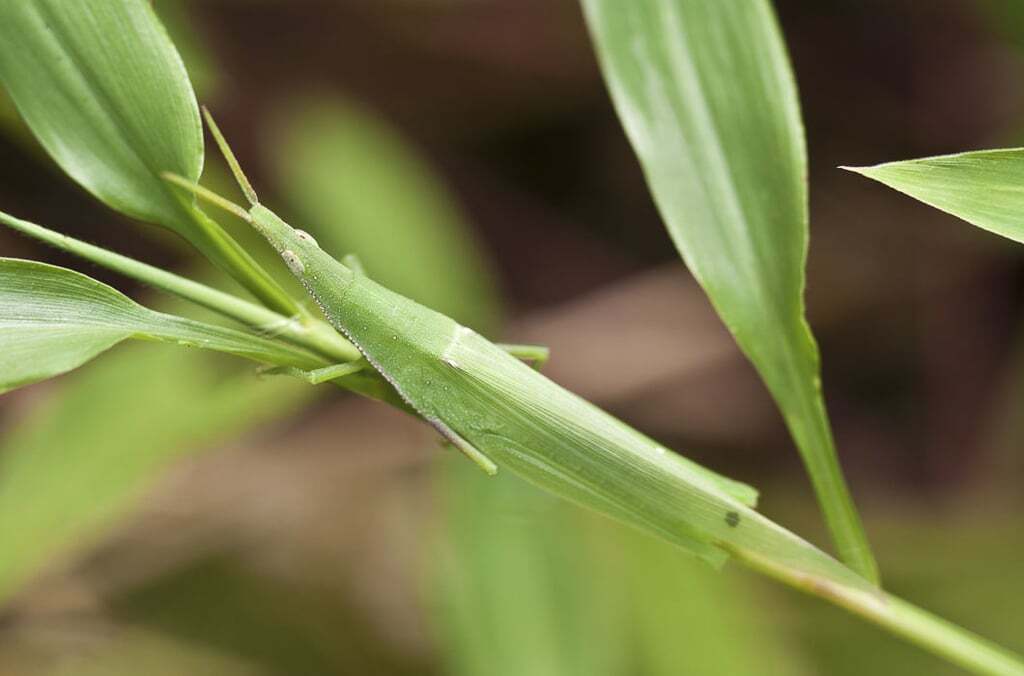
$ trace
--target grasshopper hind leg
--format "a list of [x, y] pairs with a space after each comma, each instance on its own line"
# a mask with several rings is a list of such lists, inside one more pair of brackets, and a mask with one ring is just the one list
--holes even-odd
[[497, 473], [498, 467], [491, 459], [438, 418], [430, 417], [425, 419], [442, 434], [443, 438], [476, 464], [489, 476], [493, 476]]
[[498, 344], [497, 346], [512, 356], [522, 361], [529, 363], [535, 370], [540, 371], [547, 362], [550, 355], [550, 350], [546, 346], [521, 344]]

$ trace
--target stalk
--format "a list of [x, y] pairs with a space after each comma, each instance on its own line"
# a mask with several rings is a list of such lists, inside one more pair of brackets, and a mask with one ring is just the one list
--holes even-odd
[[812, 576], [785, 566], [752, 551], [734, 547], [727, 547], [731, 554], [740, 562], [752, 569], [800, 591], [821, 598], [881, 627], [887, 631], [973, 673], [985, 676], [1024, 676], [1024, 658], [958, 626], [884, 591], [867, 592], [836, 583], [820, 576]]
[[362, 356], [353, 345], [326, 323], [317, 319], [301, 322], [260, 305], [153, 266], [56, 232], [30, 222], [0, 212], [0, 221], [15, 230], [119, 273], [190, 301], [259, 330], [272, 332], [288, 342], [308, 348], [334, 362], [351, 362]]

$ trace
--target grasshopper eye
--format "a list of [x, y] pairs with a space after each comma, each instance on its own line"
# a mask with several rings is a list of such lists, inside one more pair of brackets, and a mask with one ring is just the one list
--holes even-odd
[[296, 254], [290, 250], [284, 250], [281, 254], [282, 258], [293, 274], [300, 275], [305, 272], [305, 266]]
[[297, 238], [303, 241], [308, 242], [319, 248], [318, 244], [314, 237], [307, 232], [303, 230], [299, 229], [295, 229], [294, 233]]

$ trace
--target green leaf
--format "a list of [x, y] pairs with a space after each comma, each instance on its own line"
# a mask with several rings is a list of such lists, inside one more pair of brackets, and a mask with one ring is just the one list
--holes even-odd
[[820, 388], [818, 349], [805, 320], [803, 296], [808, 229], [805, 147], [795, 85], [778, 27], [767, 0], [583, 0], [583, 7], [616, 109], [644, 170], [656, 202], [675, 245], [740, 346], [758, 370], [779, 405], [803, 457], [841, 558], [871, 580], [877, 580], [877, 569], [840, 470]]
[[62, 0], [4, 0], [0, 2], [0, 79], [40, 143], [67, 174], [107, 205], [130, 216], [166, 227], [180, 234], [270, 306], [294, 315], [296, 306], [219, 225], [173, 191], [160, 174], [169, 171], [197, 182], [203, 167], [203, 135], [196, 101], [183, 62], [146, 0], [78, 0], [69, 3]]
[[888, 163], [867, 167], [842, 167], [877, 181], [938, 209], [963, 219], [976, 226], [1024, 244], [1024, 149], [1001, 149], [971, 152]]
[[151, 339], [230, 353], [266, 363], [304, 368], [327, 364], [319, 358], [297, 347], [275, 342], [247, 333], [157, 312], [144, 308], [114, 289], [77, 272], [33, 261], [0, 258], [0, 392], [55, 376], [73, 369], [127, 338]]
[[203, 166], [203, 139], [197, 104], [181, 60], [148, 3], [136, 0], [125, 2], [34, 0], [30, 2], [7, 1], [0, 4], [0, 23], [4, 40], [0, 44], [0, 77], [39, 141], [68, 174], [109, 206], [139, 219], [170, 226], [181, 218], [180, 205], [156, 174], [160, 171], [173, 171], [198, 181]]

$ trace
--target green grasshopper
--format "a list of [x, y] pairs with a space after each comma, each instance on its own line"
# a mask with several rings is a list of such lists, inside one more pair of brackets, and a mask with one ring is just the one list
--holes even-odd
[[206, 116], [211, 130], [250, 205], [248, 210], [173, 174], [165, 177], [245, 220], [267, 239], [332, 324], [352, 342], [364, 357], [359, 363], [338, 365], [307, 375], [314, 382], [352, 373], [354, 369], [371, 368], [389, 382], [409, 408], [491, 475], [500, 465], [559, 495], [672, 541], [717, 566], [733, 552], [792, 567], [865, 592], [872, 586], [827, 555], [753, 511], [757, 496], [755, 489], [717, 474], [676, 454], [565, 389], [471, 329], [378, 284], [353, 265], [345, 265], [324, 252], [310, 234], [293, 228], [261, 203], [212, 119]]

